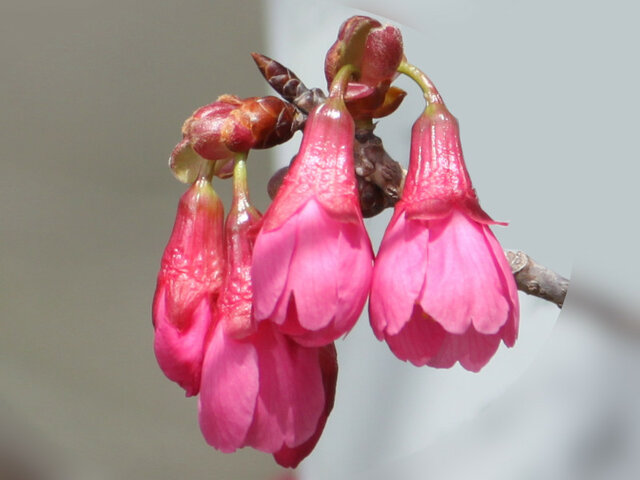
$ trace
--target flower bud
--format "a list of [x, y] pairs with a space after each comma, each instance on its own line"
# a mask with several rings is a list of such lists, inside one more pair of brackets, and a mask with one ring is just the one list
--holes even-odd
[[162, 259], [153, 304], [153, 322], [155, 330], [154, 348], [159, 365], [167, 377], [176, 382], [185, 389], [188, 396], [195, 395], [199, 391], [204, 338], [210, 325], [218, 293], [221, 287], [224, 262], [222, 236], [223, 206], [208, 180], [201, 178], [189, 188], [180, 200], [174, 227]]
[[216, 160], [230, 157], [235, 152], [246, 152], [253, 148], [268, 148], [287, 141], [294, 133], [297, 119], [295, 107], [290, 104], [272, 96], [241, 99], [232, 95], [223, 95], [214, 103], [200, 108], [185, 122], [183, 133], [189, 140], [194, 150], [205, 159]]
[[233, 95], [222, 95], [213, 103], [199, 108], [185, 122], [182, 128], [183, 139], [175, 148], [171, 155], [169, 164], [175, 176], [185, 183], [194, 182], [204, 161], [217, 161], [215, 175], [225, 178], [232, 175], [234, 154], [247, 152], [251, 149], [269, 148], [289, 140], [300, 126], [304, 118], [292, 105], [273, 96], [261, 97], [254, 97], [243, 99]]
[[[374, 19], [363, 16], [354, 16], [345, 21], [340, 28], [337, 39], [327, 53], [325, 60], [325, 76], [329, 86], [333, 81], [334, 77], [342, 67], [349, 64], [354, 66], [358, 72], [357, 78], [350, 82], [345, 95], [345, 101], [354, 118], [378, 118], [389, 114], [397, 107], [404, 97], [395, 91], [388, 100], [387, 95], [391, 82], [397, 75], [396, 71], [403, 58], [403, 42], [400, 30], [390, 25], [383, 25]], [[395, 104], [395, 108], [388, 108]]]

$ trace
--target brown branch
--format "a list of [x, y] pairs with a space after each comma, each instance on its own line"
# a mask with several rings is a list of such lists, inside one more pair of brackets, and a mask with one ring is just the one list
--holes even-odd
[[562, 308], [569, 286], [569, 280], [547, 268], [537, 263], [522, 251], [505, 251], [514, 275], [518, 289], [526, 293], [554, 303], [560, 308]]

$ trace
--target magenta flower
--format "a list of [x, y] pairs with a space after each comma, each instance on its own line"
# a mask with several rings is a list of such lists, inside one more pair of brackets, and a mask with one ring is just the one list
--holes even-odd
[[185, 389], [187, 396], [197, 395], [199, 388], [205, 335], [211, 324], [212, 314], [221, 284], [224, 262], [222, 238], [223, 206], [208, 180], [202, 177], [188, 189], [180, 200], [175, 223], [170, 239], [163, 255], [154, 298], [152, 318], [155, 330], [154, 347], [157, 360], [165, 375]]
[[326, 403], [333, 400], [325, 396], [320, 354], [321, 348], [310, 348], [301, 346], [281, 333], [269, 322], [260, 322], [257, 332], [242, 339], [234, 339], [226, 334], [223, 323], [219, 322], [214, 329], [205, 354], [199, 403], [199, 423], [206, 442], [222, 452], [232, 452], [241, 447], [249, 446], [268, 453], [276, 453], [285, 448], [294, 448], [305, 444], [317, 431], [325, 411]]
[[248, 445], [272, 454], [282, 466], [294, 467], [311, 452], [319, 438], [333, 404], [337, 374], [336, 352], [333, 344], [318, 348], [303, 347], [285, 336], [269, 321], [256, 325], [251, 316], [252, 296], [251, 259], [256, 227], [261, 223], [261, 215], [249, 204], [244, 160], [236, 160], [234, 171], [234, 193], [233, 204], [226, 223], [225, 235], [227, 260], [224, 283], [218, 301], [214, 328], [207, 343], [202, 372], [202, 383], [199, 406], [199, 419], [202, 432], [208, 443], [225, 453]]
[[333, 408], [336, 388], [338, 370], [337, 355], [335, 345], [332, 343], [319, 348], [319, 359], [322, 376], [325, 399], [324, 409], [319, 420], [314, 433], [307, 441], [297, 446], [293, 447], [285, 445], [278, 451], [274, 453], [274, 460], [283, 467], [294, 468], [307, 456], [312, 452], [318, 442], [330, 413]]
[[479, 371], [495, 353], [501, 340], [509, 347], [514, 345], [518, 332], [519, 306], [516, 285], [504, 252], [488, 226], [495, 223], [480, 207], [463, 160], [457, 121], [442, 104], [435, 103], [413, 124], [411, 158], [402, 198], [395, 207], [394, 215], [386, 231], [375, 263], [369, 307], [371, 324], [378, 339], [386, 341], [395, 355], [414, 364], [447, 368], [458, 362], [468, 370]]
[[354, 172], [353, 153], [354, 124], [341, 99], [332, 98], [315, 110], [308, 117], [301, 148], [266, 215], [263, 226], [256, 240], [252, 270], [254, 286], [254, 315], [258, 321], [269, 319], [279, 326], [280, 330], [306, 346], [326, 345], [350, 330], [356, 321], [365, 303], [370, 283], [373, 256], [369, 239], [363, 224]]

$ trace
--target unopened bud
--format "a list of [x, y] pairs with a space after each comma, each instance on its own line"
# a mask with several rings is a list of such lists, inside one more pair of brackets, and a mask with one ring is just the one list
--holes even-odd
[[217, 101], [198, 109], [185, 122], [182, 129], [183, 139], [175, 148], [171, 155], [169, 164], [175, 176], [184, 183], [193, 183], [204, 161], [219, 161], [214, 171], [217, 176], [224, 177], [230, 176], [233, 168], [233, 159], [236, 153], [247, 152], [251, 149], [269, 148], [289, 140], [304, 121], [304, 115], [296, 110], [294, 106], [273, 96], [248, 98], [244, 99], [231, 95], [222, 95]]
[[[328, 51], [325, 60], [325, 76], [330, 86], [337, 72], [346, 65], [352, 65], [358, 72], [347, 88], [345, 99], [350, 112], [356, 118], [379, 118], [392, 112], [396, 108], [388, 109], [396, 101], [398, 106], [403, 97], [394, 92], [393, 96], [387, 101], [386, 94], [392, 81], [397, 75], [396, 71], [403, 58], [403, 44], [400, 30], [390, 25], [384, 25], [373, 19], [363, 16], [354, 16], [344, 22], [340, 28], [337, 40]], [[378, 109], [386, 104], [384, 109]]]

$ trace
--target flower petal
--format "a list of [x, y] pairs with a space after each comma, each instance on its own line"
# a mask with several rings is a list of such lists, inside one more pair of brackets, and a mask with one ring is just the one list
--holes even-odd
[[187, 396], [197, 395], [200, 387], [200, 380], [204, 349], [204, 342], [205, 336], [211, 322], [211, 309], [210, 302], [215, 304], [215, 300], [208, 297], [203, 297], [190, 316], [190, 323], [187, 328], [179, 329], [174, 324], [166, 315], [166, 287], [160, 287], [154, 299], [154, 319], [155, 325], [154, 350], [159, 366], [167, 377], [185, 389]]
[[295, 337], [296, 341], [302, 345], [312, 347], [326, 345], [347, 332], [352, 328], [364, 306], [369, 291], [372, 269], [372, 253], [369, 239], [363, 224], [359, 223], [344, 222], [333, 218], [315, 199], [311, 199], [300, 212], [293, 216], [287, 223], [297, 222], [295, 248], [290, 261], [290, 269], [285, 287], [276, 307], [270, 318], [279, 325], [282, 332]]
[[[262, 230], [257, 236], [253, 251], [251, 274], [253, 285], [253, 311], [255, 318], [259, 321], [269, 318], [276, 323], [281, 324], [285, 320], [288, 297], [283, 299], [289, 273], [290, 265], [295, 248], [296, 238], [296, 227], [295, 222], [286, 222], [281, 227], [268, 231]], [[281, 300], [285, 303], [285, 308], [276, 315], [273, 314]]]
[[338, 260], [337, 312], [334, 324], [337, 329], [346, 332], [352, 328], [362, 311], [370, 290], [373, 267], [373, 253], [368, 235], [363, 224], [343, 223], [341, 232], [335, 254]]
[[494, 261], [494, 256], [485, 239], [483, 226], [467, 218], [464, 213], [454, 210], [450, 217], [440, 220], [429, 220], [430, 231], [428, 259], [428, 278], [420, 299], [420, 303], [424, 311], [430, 315], [450, 333], [463, 334], [471, 324], [481, 333], [494, 334], [506, 323], [510, 310], [503, 287], [503, 281]]
[[300, 445], [311, 437], [315, 431], [325, 405], [325, 397], [317, 349], [301, 347], [280, 333], [268, 323], [262, 323], [256, 337], [256, 349], [258, 353], [260, 369], [260, 387], [255, 410], [254, 419], [246, 438], [246, 444], [259, 450], [271, 453], [278, 451], [283, 445], [294, 446]]
[[253, 418], [260, 383], [258, 365], [258, 354], [254, 345], [249, 342], [238, 341], [226, 336], [222, 325], [218, 324], [207, 348], [204, 361], [201, 391], [199, 401], [199, 420], [201, 431], [208, 444], [223, 452], [232, 452], [245, 445], [245, 439]]
[[466, 369], [470, 371], [477, 372], [490, 360], [497, 350], [500, 342], [500, 334], [490, 335], [482, 334], [478, 332], [471, 326], [463, 335], [453, 334], [447, 334], [442, 343], [440, 350], [436, 356], [426, 362], [427, 365], [439, 368], [450, 368], [457, 360]]
[[411, 317], [400, 331], [396, 334], [385, 334], [385, 338], [389, 346], [395, 355], [402, 360], [408, 361], [417, 366], [425, 365], [431, 358], [437, 355], [440, 350], [443, 340], [447, 334], [441, 325], [435, 321], [423, 312], [420, 307], [416, 305], [412, 313]]
[[503, 340], [508, 347], [512, 347], [517, 339], [519, 324], [519, 301], [517, 288], [511, 267], [500, 244], [486, 224], [483, 228], [485, 234], [485, 238], [489, 245], [494, 255], [495, 262], [503, 283], [503, 287], [508, 293], [508, 297], [510, 305], [510, 311], [509, 318], [501, 330]]
[[304, 458], [310, 454], [318, 442], [334, 404], [335, 393], [338, 370], [337, 356], [335, 345], [332, 343], [319, 349], [319, 360], [322, 373], [323, 385], [325, 396], [325, 405], [314, 434], [306, 441], [296, 446], [290, 447], [285, 444], [280, 450], [274, 453], [274, 458], [279, 465], [288, 468], [295, 468]]
[[412, 315], [413, 308], [425, 281], [427, 269], [427, 244], [429, 236], [425, 221], [417, 220], [407, 220], [403, 210], [399, 210], [392, 219], [382, 241], [374, 266], [369, 307], [371, 325], [378, 339], [382, 339], [384, 332], [388, 335], [397, 335]]
[[343, 223], [332, 219], [328, 215], [315, 199], [311, 199], [297, 215], [288, 222], [296, 221], [297, 225], [295, 250], [292, 258], [286, 290], [294, 294], [299, 323], [302, 327], [308, 330], [318, 330], [326, 326], [335, 317], [337, 302], [337, 280], [344, 272], [339, 270], [339, 256], [335, 252]]

